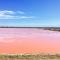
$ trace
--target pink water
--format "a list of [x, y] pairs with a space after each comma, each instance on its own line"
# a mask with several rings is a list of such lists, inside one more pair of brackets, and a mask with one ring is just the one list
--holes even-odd
[[40, 29], [26, 28], [0, 28], [0, 53], [42, 53], [40, 52], [47, 53], [60, 53], [60, 32], [52, 31], [44, 30]]

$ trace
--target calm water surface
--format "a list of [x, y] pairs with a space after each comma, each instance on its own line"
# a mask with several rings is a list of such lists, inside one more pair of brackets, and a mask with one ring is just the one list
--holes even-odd
[[36, 53], [40, 52], [38, 53], [43, 52], [54, 52], [52, 53], [60, 52], [60, 47], [59, 49], [60, 43], [60, 32], [52, 31], [44, 30], [40, 29], [37, 29], [33, 28], [35, 29], [31, 28], [0, 28], [0, 53]]

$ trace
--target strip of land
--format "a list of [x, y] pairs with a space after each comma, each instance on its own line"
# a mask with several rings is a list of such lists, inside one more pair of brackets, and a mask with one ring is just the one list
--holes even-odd
[[12, 26], [8, 27], [7, 26], [3, 27], [5, 26], [0, 26], [0, 28], [34, 28], [47, 30], [54, 31], [60, 31], [60, 27], [10, 27]]

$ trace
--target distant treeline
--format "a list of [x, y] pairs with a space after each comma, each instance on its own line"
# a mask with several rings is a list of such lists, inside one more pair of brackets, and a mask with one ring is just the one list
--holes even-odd
[[34, 28], [47, 30], [56, 31], [60, 31], [60, 27], [21, 27], [9, 26], [0, 26], [0, 28]]

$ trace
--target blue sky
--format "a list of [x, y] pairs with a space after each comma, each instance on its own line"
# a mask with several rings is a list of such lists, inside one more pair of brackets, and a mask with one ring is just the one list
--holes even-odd
[[29, 26], [27, 27], [33, 26], [31, 27], [36, 27], [41, 26], [39, 27], [44, 26], [49, 26], [47, 27], [55, 26], [60, 27], [60, 0], [0, 0], [0, 26], [22, 26], [20, 27], [24, 26], [22, 27]]

